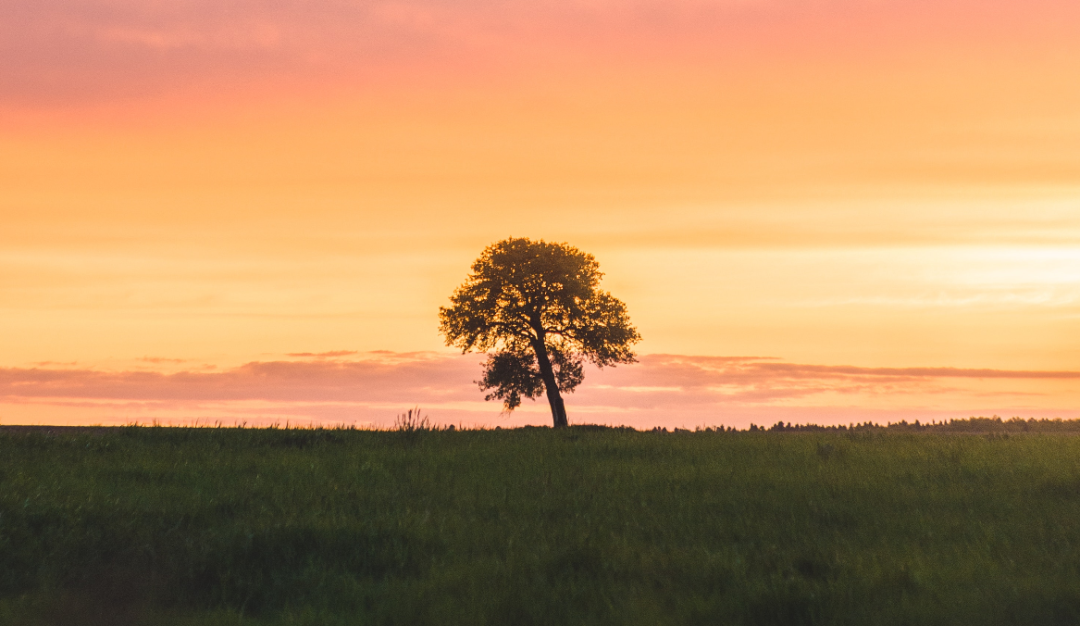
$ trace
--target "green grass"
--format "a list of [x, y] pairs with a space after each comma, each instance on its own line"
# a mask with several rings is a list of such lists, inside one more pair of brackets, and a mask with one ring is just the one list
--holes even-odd
[[1080, 438], [1064, 434], [962, 435], [879, 432], [745, 432], [660, 433], [607, 429], [382, 432], [378, 431], [128, 428], [68, 433], [0, 431], [0, 625], [133, 624], [265, 625], [392, 624], [919, 624], [1080, 624]]

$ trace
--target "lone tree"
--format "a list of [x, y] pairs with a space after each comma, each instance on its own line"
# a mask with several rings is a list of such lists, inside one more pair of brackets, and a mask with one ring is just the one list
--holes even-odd
[[486, 400], [501, 399], [508, 413], [519, 407], [523, 396], [534, 399], [546, 391], [556, 429], [569, 425], [561, 392], [571, 392], [582, 382], [584, 360], [601, 367], [637, 361], [631, 347], [641, 336], [630, 323], [624, 303], [597, 287], [602, 274], [594, 257], [568, 245], [512, 237], [488, 246], [473, 264], [468, 278], [451, 296], [452, 307], [440, 307], [440, 329], [448, 344], [468, 352], [474, 349], [489, 352], [479, 386], [488, 393]]

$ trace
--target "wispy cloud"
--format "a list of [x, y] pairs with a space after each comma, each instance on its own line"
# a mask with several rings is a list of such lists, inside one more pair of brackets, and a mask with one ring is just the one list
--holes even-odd
[[308, 352], [288, 353], [286, 355], [292, 357], [311, 358], [337, 358], [350, 356], [358, 354], [358, 351], [344, 350], [336, 350], [317, 353]]
[[[435, 353], [356, 352], [343, 350], [318, 353], [293, 353], [304, 360], [252, 362], [220, 372], [187, 371], [172, 373], [45, 367], [0, 369], [0, 398], [7, 408], [5, 421], [50, 421], [62, 423], [113, 419], [178, 421], [221, 420], [356, 423], [386, 423], [404, 407], [420, 405], [443, 422], [479, 424], [546, 423], [546, 408], [541, 401], [510, 418], [500, 417], [498, 405], [484, 402], [475, 384], [482, 356]], [[1045, 416], [1064, 416], [1080, 394], [1080, 371], [1007, 370], [942, 367], [865, 367], [790, 363], [778, 359], [757, 357], [717, 357], [658, 354], [641, 356], [640, 364], [589, 372], [585, 383], [567, 400], [578, 421], [628, 423], [636, 426], [766, 422], [770, 420], [836, 422], [909, 418], [953, 417], [1019, 411]]]
[[[164, 401], [222, 401], [255, 400], [289, 402], [410, 400], [411, 396], [423, 402], [457, 399], [475, 399], [470, 385], [477, 359], [449, 358], [435, 354], [412, 353], [352, 361], [282, 361], [252, 362], [221, 372], [185, 371], [171, 374], [142, 371], [100, 371], [89, 369], [16, 368], [0, 369], [0, 397], [43, 397]], [[312, 355], [322, 357], [344, 355], [347, 351]]]
[[970, 378], [979, 379], [992, 378], [1015, 379], [1048, 378], [1063, 379], [1080, 379], [1080, 371], [1010, 370], [978, 368], [927, 367], [867, 367], [799, 364], [752, 358], [734, 359], [719, 357], [700, 357], [673, 355], [652, 355], [645, 357], [658, 368], [673, 366], [689, 366], [704, 372], [745, 381], [759, 379], [795, 379], [902, 380], [945, 378]]

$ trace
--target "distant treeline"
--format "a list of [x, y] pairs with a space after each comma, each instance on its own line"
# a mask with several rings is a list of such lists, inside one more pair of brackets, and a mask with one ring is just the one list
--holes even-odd
[[[838, 432], [865, 431], [894, 432], [963, 433], [981, 434], [992, 433], [1080, 433], [1080, 419], [1043, 419], [1014, 417], [1006, 420], [994, 415], [994, 417], [973, 417], [939, 422], [935, 421], [924, 423], [917, 420], [912, 423], [904, 421], [882, 425], [869, 422], [840, 425], [823, 426], [815, 424], [799, 424], [779, 422], [770, 427], [759, 426], [751, 424], [748, 431], [755, 432]], [[700, 428], [699, 431], [731, 432], [738, 429], [720, 426], [713, 428]], [[653, 431], [667, 431], [658, 428]]]
[[[1044, 419], [1014, 417], [1007, 420], [994, 416], [924, 422], [917, 420], [913, 422], [901, 421], [884, 425], [870, 422], [836, 425], [798, 424], [780, 421], [771, 426], [750, 425], [746, 430], [728, 426], [698, 427], [694, 429], [656, 427], [646, 430], [653, 433], [734, 432], [879, 433], [1003, 434], [1016, 433], [1080, 433], [1080, 419]], [[143, 429], [160, 430], [160, 425], [130, 424], [116, 427], [86, 426], [0, 425], [0, 433], [83, 434], [103, 433], [122, 430], [134, 433]], [[263, 427], [241, 424], [228, 426], [218, 423], [217, 428], [257, 431], [274, 431], [291, 432], [307, 438], [302, 432], [318, 433], [317, 437], [327, 437], [343, 431], [384, 430], [376, 428], [358, 428], [354, 425], [341, 425], [328, 427], [282, 426], [275, 424]], [[387, 429], [414, 437], [424, 433], [440, 431], [487, 431], [485, 427], [470, 428], [438, 425], [419, 415], [419, 411], [409, 414], [410, 419], [398, 419], [394, 426]], [[637, 431], [634, 427], [591, 424], [570, 425], [574, 432]], [[494, 431], [523, 431], [542, 430], [548, 427], [526, 425], [506, 428], [495, 426]], [[176, 430], [190, 430], [191, 426], [177, 426]]]

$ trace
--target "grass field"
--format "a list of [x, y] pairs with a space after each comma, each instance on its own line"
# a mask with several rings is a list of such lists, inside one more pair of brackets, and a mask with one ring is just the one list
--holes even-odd
[[0, 625], [228, 624], [546, 624], [1039, 624], [1080, 624], [1080, 438], [1065, 434], [962, 435], [873, 429], [821, 432], [645, 432], [597, 428], [392, 432], [333, 430], [125, 428], [51, 432], [0, 430]]

